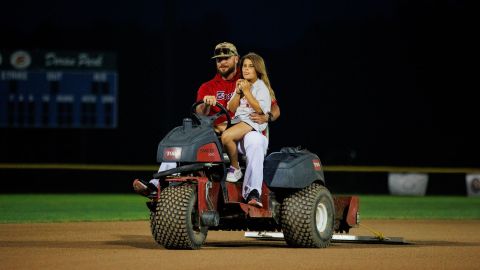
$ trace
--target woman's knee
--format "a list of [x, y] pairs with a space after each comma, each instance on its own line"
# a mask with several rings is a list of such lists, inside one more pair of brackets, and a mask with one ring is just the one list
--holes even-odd
[[225, 144], [233, 141], [233, 137], [230, 132], [227, 131], [229, 130], [227, 130], [222, 133], [221, 138], [222, 144]]

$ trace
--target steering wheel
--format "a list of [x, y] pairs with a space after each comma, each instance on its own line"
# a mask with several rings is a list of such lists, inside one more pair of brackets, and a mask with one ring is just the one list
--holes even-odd
[[209, 116], [198, 115], [196, 110], [197, 106], [204, 103], [204, 102], [205, 101], [201, 100], [196, 102], [192, 105], [191, 112], [194, 117], [193, 118], [196, 123], [200, 125], [201, 123], [201, 118], [206, 117], [212, 123], [220, 117], [220, 116], [225, 115], [227, 119], [227, 127], [228, 129], [231, 125], [231, 117], [227, 109], [217, 102], [214, 106], [219, 107], [220, 111], [213, 115]]

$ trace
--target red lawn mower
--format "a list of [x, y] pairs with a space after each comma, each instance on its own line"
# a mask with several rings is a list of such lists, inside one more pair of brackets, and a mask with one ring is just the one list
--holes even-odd
[[262, 208], [249, 205], [242, 198], [242, 182], [233, 183], [225, 181], [229, 165], [228, 156], [224, 153], [219, 135], [214, 131], [213, 122], [224, 114], [230, 127], [232, 121], [227, 110], [220, 103], [215, 104], [221, 111], [213, 116], [205, 116], [196, 113], [196, 107], [204, 101], [192, 104], [192, 118], [185, 118], [182, 125], [171, 130], [158, 145], [157, 162], [176, 162], [176, 168], [154, 174], [154, 178], [159, 180], [159, 187], [151, 196], [147, 205], [151, 212], [150, 217], [151, 230], [153, 237], [157, 243], [168, 249], [198, 249], [204, 244], [209, 230], [231, 230], [283, 232], [286, 243], [293, 247], [304, 247], [323, 248], [329, 245], [334, 232], [348, 232], [350, 228], [358, 225], [358, 197], [333, 197], [326, 186], [321, 162], [318, 156], [308, 151], [290, 147], [283, 148], [278, 152], [273, 152], [266, 157], [264, 163], [264, 178], [261, 195]]

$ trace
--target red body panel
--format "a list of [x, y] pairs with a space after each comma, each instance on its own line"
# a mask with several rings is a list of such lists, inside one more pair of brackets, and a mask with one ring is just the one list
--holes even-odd
[[230, 203], [239, 202], [243, 202], [242, 191], [242, 183], [236, 183], [226, 182], [225, 181], [228, 194], [228, 198], [226, 198], [226, 202]]
[[210, 143], [200, 147], [197, 152], [196, 158], [198, 162], [221, 162], [222, 160], [220, 156], [219, 152], [215, 143]]
[[349, 226], [354, 227], [359, 224], [359, 220], [357, 220], [357, 216], [359, 209], [359, 200], [358, 196], [333, 196], [335, 207], [335, 215], [336, 219], [344, 220]]
[[266, 210], [265, 207], [267, 205], [264, 205], [264, 208], [258, 208], [254, 206], [249, 205], [244, 203], [240, 203], [239, 205], [243, 211], [247, 214], [248, 217], [259, 218], [268, 218], [273, 216], [271, 211], [270, 210]]
[[228, 194], [228, 198], [227, 203], [236, 204], [244, 211], [247, 216], [252, 217], [273, 217], [271, 210], [269, 208], [269, 191], [265, 183], [263, 183], [262, 188], [262, 193], [260, 199], [264, 207], [260, 208], [246, 204], [243, 198], [242, 193], [242, 183], [234, 183], [226, 182], [226, 186]]

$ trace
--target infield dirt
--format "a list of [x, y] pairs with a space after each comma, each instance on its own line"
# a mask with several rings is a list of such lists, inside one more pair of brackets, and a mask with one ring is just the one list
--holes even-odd
[[[447, 221], [431, 220], [364, 220], [363, 224], [382, 232], [387, 236], [397, 236], [402, 237], [411, 244], [402, 245], [334, 243], [327, 249], [303, 249], [289, 248], [284, 241], [273, 241], [246, 239], [243, 232], [220, 232], [210, 231], [205, 245], [201, 250], [189, 251], [166, 250], [156, 244], [151, 237], [148, 221], [122, 222], [96, 222], [17, 224], [0, 224], [0, 269], [176, 269], [220, 269], [224, 270], [243, 269], [296, 269], [429, 269], [480, 269], [480, 220]], [[352, 229], [351, 234], [358, 235], [372, 235], [367, 229], [361, 227]]]

